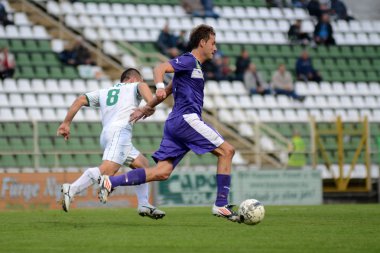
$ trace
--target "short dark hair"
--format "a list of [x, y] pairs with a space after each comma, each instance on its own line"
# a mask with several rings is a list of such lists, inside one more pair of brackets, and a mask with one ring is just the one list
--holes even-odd
[[124, 82], [122, 81], [127, 80], [132, 77], [135, 77], [139, 79], [142, 79], [141, 73], [136, 69], [134, 68], [129, 68], [125, 70], [122, 74], [120, 78], [120, 82]]
[[203, 24], [200, 25], [195, 27], [191, 32], [188, 46], [190, 51], [193, 49], [197, 48], [199, 44], [202, 39], [206, 41], [206, 43], [209, 39], [211, 34], [215, 36], [215, 31], [213, 27]]

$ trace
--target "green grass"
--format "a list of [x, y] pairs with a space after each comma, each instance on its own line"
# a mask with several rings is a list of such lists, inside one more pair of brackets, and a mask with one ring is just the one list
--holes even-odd
[[20, 211], [0, 212], [0, 252], [124, 252], [128, 253], [137, 252], [161, 253], [182, 252], [228, 253], [239, 252], [269, 252], [332, 252], [336, 253], [343, 252], [380, 252], [380, 205], [325, 205], [321, 206], [266, 206], [266, 218], [261, 224], [254, 226], [233, 223], [210, 215], [210, 208], [200, 207], [163, 208], [168, 214], [162, 221], [139, 217], [134, 209], [83, 209], [71, 210], [69, 214], [61, 211]]

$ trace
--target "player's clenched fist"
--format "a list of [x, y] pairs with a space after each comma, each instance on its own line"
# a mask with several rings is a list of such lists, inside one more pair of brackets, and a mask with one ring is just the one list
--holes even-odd
[[65, 140], [68, 140], [70, 137], [70, 126], [68, 124], [62, 123], [57, 130], [57, 136], [63, 136]]

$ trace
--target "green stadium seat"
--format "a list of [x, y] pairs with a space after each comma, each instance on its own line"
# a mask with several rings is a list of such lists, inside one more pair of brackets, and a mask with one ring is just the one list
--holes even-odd
[[0, 167], [4, 168], [5, 167], [17, 167], [17, 163], [13, 155], [0, 155], [0, 165], [1, 163]]
[[42, 52], [52, 52], [51, 45], [50, 46], [50, 41], [48, 40], [39, 40], [38, 43], [39, 47], [39, 51]]
[[73, 131], [73, 134], [76, 136], [92, 136], [92, 135], [89, 123], [87, 122], [80, 122], [75, 124], [75, 131]]
[[150, 136], [162, 136], [161, 128], [157, 126], [159, 125], [157, 124], [163, 124], [161, 123], [148, 123], [150, 124], [145, 124], [146, 130], [145, 128], [146, 132], [144, 133]]
[[144, 136], [146, 135], [145, 124], [136, 124], [135, 126], [134, 124], [133, 131], [133, 136], [136, 137]]
[[9, 139], [9, 148], [13, 151], [22, 151], [26, 150], [26, 148], [22, 139], [22, 138], [17, 137], [13, 137]]
[[35, 149], [34, 144], [34, 140], [32, 136], [28, 137], [24, 137], [23, 139], [24, 145], [26, 150], [30, 151], [34, 151]]
[[55, 54], [51, 53], [46, 53], [44, 57], [45, 61], [47, 65], [53, 67], [57, 67], [61, 66], [61, 63]]
[[9, 143], [7, 138], [5, 138], [1, 137], [0, 140], [0, 151], [5, 151], [9, 150]]
[[89, 137], [85, 137], [83, 138], [81, 143], [82, 149], [87, 150], [99, 150], [100, 148], [98, 143], [98, 139], [97, 138]]
[[26, 53], [19, 53], [16, 55], [16, 59], [17, 63], [21, 65], [22, 66], [32, 66], [33, 64], [29, 57], [30, 56]]
[[73, 164], [71, 165], [82, 166], [88, 166], [89, 164], [89, 160], [87, 156], [88, 155], [82, 154], [76, 154], [74, 155], [73, 156]]
[[380, 72], [371, 71], [367, 71], [366, 80], [364, 81], [379, 81], [380, 79], [379, 80], [380, 76]]
[[4, 122], [3, 129], [4, 133], [3, 131], [4, 136], [19, 136], [19, 130], [17, 124], [18, 123], [12, 122], [6, 122], [5, 124]]
[[36, 76], [34, 72], [33, 68], [28, 66], [29, 67], [24, 67], [18, 68], [18, 70], [20, 73], [20, 77], [27, 78], [31, 78], [29, 79], [36, 78]]
[[90, 154], [88, 157], [88, 166], [93, 166], [101, 164], [102, 160], [102, 154]]
[[67, 141], [67, 146], [65, 147], [69, 150], [76, 151], [80, 150], [83, 150], [83, 148], [81, 144], [80, 139], [76, 137], [72, 137]]
[[56, 163], [55, 159], [56, 161], [55, 155], [43, 155], [39, 156], [39, 165], [42, 167], [55, 167]]
[[353, 55], [356, 57], [363, 57], [367, 56], [365, 54], [364, 47], [360, 46], [354, 46], [353, 49]]
[[43, 67], [40, 66], [36, 67], [35, 68], [35, 78], [44, 79], [46, 79], [50, 77], [49, 73], [48, 72], [47, 67]]
[[151, 152], [155, 150], [155, 148], [150, 138], [138, 138], [136, 144], [136, 146], [140, 151], [145, 152]]
[[39, 50], [39, 46], [37, 45], [37, 41], [35, 40], [25, 40], [25, 50], [29, 52], [38, 52]]
[[50, 134], [49, 135], [48, 123], [44, 122], [38, 122], [37, 127], [38, 131], [38, 135], [41, 137], [45, 136], [49, 136]]
[[54, 149], [59, 151], [64, 150], [68, 150], [69, 148], [68, 144], [67, 143], [64, 139], [63, 137], [55, 137], [53, 140], [54, 146], [56, 148]]
[[18, 135], [21, 136], [32, 136], [33, 134], [33, 127], [32, 123], [28, 122], [20, 122], [18, 125]]
[[66, 78], [71, 79], [75, 79], [79, 77], [79, 76], [76, 69], [73, 67], [66, 66], [64, 67], [63, 68], [63, 73], [65, 77]]
[[39, 140], [40, 150], [43, 151], [49, 151], [54, 150], [55, 146], [54, 148], [53, 140], [52, 139], [48, 137], [43, 137], [45, 138], [40, 138]]
[[59, 156], [59, 164], [63, 167], [75, 166], [77, 164], [75, 164], [73, 156], [70, 154], [62, 154], [60, 155]]
[[16, 158], [17, 166], [20, 167], [34, 167], [34, 160], [31, 155], [21, 154], [15, 156]]
[[102, 131], [102, 125], [99, 123], [91, 123], [91, 136], [93, 136], [99, 138], [100, 135]]
[[23, 40], [13, 39], [10, 42], [10, 50], [13, 52], [25, 51], [25, 47], [23, 43]]
[[61, 79], [65, 78], [65, 76], [61, 68], [62, 67], [53, 66], [51, 67], [50, 68], [50, 73], [51, 77], [57, 79]]
[[[35, 66], [47, 66], [47, 65], [44, 59], [43, 58], [41, 53], [32, 53], [31, 56], [31, 61], [34, 67]], [[38, 70], [37, 71], [38, 73]]]

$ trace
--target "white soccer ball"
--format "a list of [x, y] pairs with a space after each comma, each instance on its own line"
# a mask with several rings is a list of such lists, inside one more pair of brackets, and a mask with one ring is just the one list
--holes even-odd
[[248, 225], [255, 225], [261, 222], [264, 218], [265, 214], [265, 210], [263, 204], [259, 201], [255, 199], [247, 199], [241, 203], [239, 208], [238, 213], [242, 222]]

